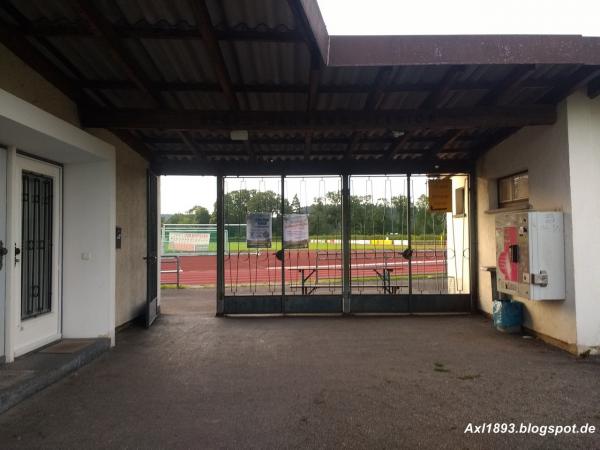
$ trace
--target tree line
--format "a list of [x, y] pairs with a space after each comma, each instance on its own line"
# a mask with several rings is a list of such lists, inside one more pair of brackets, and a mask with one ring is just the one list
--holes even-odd
[[[408, 234], [408, 197], [400, 195], [387, 199], [374, 199], [368, 195], [363, 196], [350, 196], [351, 228], [353, 239], [362, 236], [379, 238], [392, 237], [402, 238]], [[224, 197], [225, 224], [246, 224], [246, 213], [259, 212], [267, 212], [273, 215], [273, 235], [281, 235], [281, 196], [274, 191], [258, 191], [251, 188], [227, 192]], [[324, 197], [315, 198], [310, 206], [302, 207], [296, 194], [291, 201], [284, 199], [283, 204], [284, 214], [309, 213], [309, 233], [312, 238], [341, 236], [341, 194], [337, 192], [327, 192]], [[435, 213], [430, 211], [427, 196], [421, 195], [411, 206], [413, 234], [439, 236], [445, 233], [445, 213]], [[169, 217], [165, 222], [171, 224], [216, 224], [216, 203], [211, 213], [203, 206], [196, 206], [185, 213], [175, 214]], [[245, 237], [245, 227], [229, 226], [228, 231], [230, 240]]]

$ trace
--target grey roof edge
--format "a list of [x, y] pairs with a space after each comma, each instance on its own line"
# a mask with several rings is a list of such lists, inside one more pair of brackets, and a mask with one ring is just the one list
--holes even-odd
[[600, 65], [600, 37], [590, 37], [579, 35], [411, 35], [330, 35], [316, 0], [300, 0], [303, 9], [324, 61], [329, 66], [373, 66], [453, 64], [571, 64]]

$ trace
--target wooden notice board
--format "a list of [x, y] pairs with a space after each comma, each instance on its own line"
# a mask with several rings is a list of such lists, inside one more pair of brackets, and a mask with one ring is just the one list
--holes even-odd
[[429, 207], [431, 212], [452, 212], [452, 183], [451, 179], [447, 178], [445, 179], [434, 179], [428, 180], [429, 198]]

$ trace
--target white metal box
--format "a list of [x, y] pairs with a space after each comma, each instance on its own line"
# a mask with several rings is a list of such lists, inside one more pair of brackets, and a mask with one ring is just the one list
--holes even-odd
[[501, 213], [496, 216], [497, 289], [501, 292], [532, 300], [563, 300], [565, 295], [564, 235], [563, 212], [540, 212], [528, 211], [524, 212]]

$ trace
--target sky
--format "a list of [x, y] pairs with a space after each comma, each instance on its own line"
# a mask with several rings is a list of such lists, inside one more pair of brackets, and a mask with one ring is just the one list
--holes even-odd
[[[187, 211], [197, 205], [203, 206], [212, 212], [216, 198], [216, 177], [182, 176], [162, 176], [161, 181], [161, 211], [164, 215]], [[315, 198], [322, 197], [328, 192], [335, 192], [340, 190], [341, 178], [332, 176], [315, 177], [286, 177], [285, 196], [291, 203], [294, 195], [298, 196], [301, 207], [309, 206]], [[393, 196], [406, 195], [407, 187], [406, 178], [402, 176], [356, 176], [351, 178], [351, 191], [353, 195], [363, 196], [368, 195], [377, 200], [385, 197], [389, 201]], [[281, 185], [279, 177], [227, 177], [225, 181], [225, 193], [245, 189], [261, 191], [269, 190], [280, 194]], [[426, 176], [414, 176], [412, 180], [411, 188], [415, 199], [426, 192]]]
[[386, 35], [495, 34], [580, 34], [588, 36], [600, 36], [600, 1], [596, 0], [423, 0], [410, 1], [397, 0], [317, 0], [329, 33], [333, 35], [356, 34]]
[[[392, 0], [317, 0], [330, 34], [414, 35], [441, 34], [580, 34], [588, 36], [600, 36], [600, 0], [424, 0], [414, 1]], [[163, 213], [185, 212], [196, 205], [201, 205], [212, 211], [216, 196], [216, 182], [214, 177], [194, 177], [170, 176], [161, 178], [161, 207]], [[310, 199], [318, 196], [324, 183], [306, 182], [306, 196]], [[386, 182], [378, 178], [373, 178], [374, 191], [385, 191]], [[263, 181], [259, 183], [263, 189], [269, 186], [278, 192], [277, 181]], [[305, 191], [305, 187], [290, 182], [289, 191]], [[415, 189], [417, 196], [424, 192], [424, 182], [416, 182]], [[258, 188], [259, 180], [245, 182], [248, 188]], [[231, 190], [235, 183], [231, 181]], [[359, 189], [357, 182], [355, 189]]]

